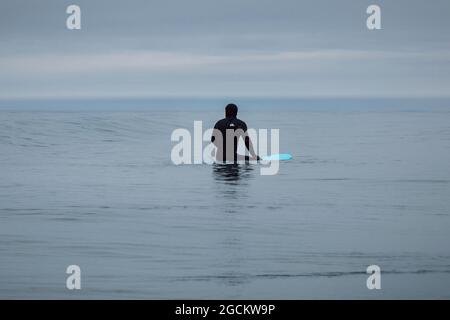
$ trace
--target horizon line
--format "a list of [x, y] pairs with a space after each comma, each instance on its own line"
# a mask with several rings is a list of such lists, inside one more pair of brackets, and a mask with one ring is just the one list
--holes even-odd
[[0, 97], [0, 101], [4, 102], [11, 101], [52, 101], [63, 100], [68, 101], [91, 100], [181, 100], [185, 99], [206, 100], [218, 99], [231, 100], [261, 100], [266, 99], [271, 100], [275, 99], [284, 100], [312, 100], [321, 99], [325, 100], [340, 99], [372, 99], [370, 100], [383, 99], [413, 100], [420, 99], [450, 99], [450, 95], [374, 95], [291, 95], [269, 95], [265, 96], [251, 95], [238, 95], [234, 96], [216, 95], [207, 96], [203, 95], [182, 95], [178, 96], [174, 95], [107, 95], [91, 96], [88, 95], [84, 96], [20, 96]]

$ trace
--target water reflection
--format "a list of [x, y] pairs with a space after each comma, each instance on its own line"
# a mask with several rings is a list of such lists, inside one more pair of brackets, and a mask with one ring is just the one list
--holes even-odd
[[243, 267], [243, 262], [246, 256], [245, 249], [245, 242], [242, 237], [248, 232], [246, 220], [246, 213], [249, 194], [248, 190], [250, 182], [254, 177], [254, 173], [255, 167], [250, 164], [235, 164], [215, 163], [213, 166], [213, 171], [216, 199], [216, 207], [221, 218], [216, 220], [216, 228], [220, 228], [219, 241], [216, 251], [220, 251], [222, 271], [217, 277], [224, 284], [231, 287], [240, 286], [249, 281], [248, 277], [240, 272]]
[[232, 164], [218, 163], [214, 163], [213, 166], [213, 171], [215, 180], [222, 183], [232, 185], [236, 185], [247, 184], [248, 179], [252, 176], [253, 167], [249, 164], [238, 164], [236, 163]]
[[225, 212], [231, 213], [241, 211], [243, 206], [245, 205], [248, 197], [248, 191], [249, 183], [253, 178], [253, 173], [254, 167], [250, 164], [232, 164], [218, 163], [213, 165], [213, 174], [215, 182], [215, 187], [218, 200], [219, 199], [225, 200], [224, 207]]

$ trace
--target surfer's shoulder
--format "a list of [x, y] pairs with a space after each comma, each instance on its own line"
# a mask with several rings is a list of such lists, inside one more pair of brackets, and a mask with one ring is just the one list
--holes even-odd
[[243, 120], [236, 118], [236, 121], [239, 127], [240, 128], [244, 130], [245, 132], [247, 129], [247, 125]]
[[227, 118], [223, 118], [223, 119], [218, 120], [215, 124], [214, 128], [220, 128], [225, 123], [226, 119]]

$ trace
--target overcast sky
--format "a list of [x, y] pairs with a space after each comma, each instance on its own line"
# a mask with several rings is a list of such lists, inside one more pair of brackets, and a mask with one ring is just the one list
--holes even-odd
[[[44, 0], [40, 1], [20, 0], [0, 0], [0, 98], [69, 97], [126, 97], [167, 96], [174, 97], [197, 96], [201, 97], [228, 96], [277, 97], [390, 96], [450, 96], [450, 0], [371, 0], [312, 0], [308, 1], [294, 0], [103, 0]], [[366, 28], [366, 8], [371, 4], [379, 4], [382, 10], [382, 30], [370, 31]], [[66, 7], [71, 4], [80, 5], [82, 12], [82, 29], [70, 31], [66, 27]]]

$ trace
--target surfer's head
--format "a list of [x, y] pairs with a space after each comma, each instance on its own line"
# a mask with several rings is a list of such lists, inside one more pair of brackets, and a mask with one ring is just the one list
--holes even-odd
[[237, 116], [238, 108], [235, 104], [228, 104], [225, 108], [225, 113], [226, 117], [235, 117]]

